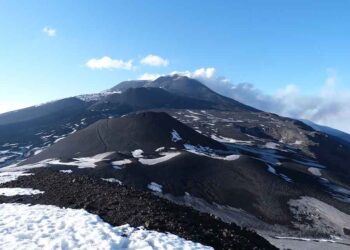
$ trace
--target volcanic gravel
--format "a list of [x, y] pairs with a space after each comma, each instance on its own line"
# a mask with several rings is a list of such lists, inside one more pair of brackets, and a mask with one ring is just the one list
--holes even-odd
[[37, 169], [32, 171], [35, 175], [20, 177], [18, 180], [7, 183], [1, 185], [1, 187], [18, 187], [39, 189], [46, 192], [44, 194], [29, 196], [18, 196], [10, 197], [0, 196], [0, 202], [17, 203], [43, 204], [80, 209], [84, 209], [91, 213], [99, 215], [105, 221], [115, 226], [126, 224], [136, 227], [143, 226], [148, 229], [176, 234], [186, 239], [201, 243], [219, 249], [277, 249], [266, 240], [254, 232], [241, 228], [233, 224], [227, 224], [219, 220], [208, 214], [198, 212], [191, 208], [177, 205], [156, 196], [148, 192], [141, 191], [128, 187], [113, 183], [109, 183], [99, 179], [82, 175], [61, 173], [50, 169]]

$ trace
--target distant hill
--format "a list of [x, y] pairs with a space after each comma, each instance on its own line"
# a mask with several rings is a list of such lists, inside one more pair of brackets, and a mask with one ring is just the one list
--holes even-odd
[[317, 131], [318, 131], [334, 136], [339, 138], [350, 143], [350, 134], [344, 132], [330, 127], [317, 124], [312, 122], [308, 120], [302, 120], [303, 122]]

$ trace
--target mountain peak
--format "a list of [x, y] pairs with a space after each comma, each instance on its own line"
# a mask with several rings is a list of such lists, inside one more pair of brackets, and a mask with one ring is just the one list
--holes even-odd
[[257, 110], [232, 99], [223, 96], [215, 92], [209, 88], [199, 80], [182, 75], [176, 74], [171, 75], [162, 76], [152, 81], [148, 80], [144, 80], [126, 81], [120, 83], [109, 90], [110, 91], [119, 91], [123, 92], [129, 89], [134, 88], [160, 88], [164, 90], [173, 94], [186, 97], [218, 104], [219, 106], [231, 109], [237, 109], [256, 112]]

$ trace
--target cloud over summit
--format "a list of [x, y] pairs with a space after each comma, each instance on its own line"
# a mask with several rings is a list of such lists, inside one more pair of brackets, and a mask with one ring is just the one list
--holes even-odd
[[184, 72], [185, 75], [199, 79], [209, 87], [221, 94], [232, 98], [236, 100], [262, 110], [279, 114], [280, 115], [300, 119], [306, 119], [317, 123], [335, 128], [348, 132], [350, 132], [350, 89], [342, 89], [337, 85], [338, 80], [336, 71], [333, 69], [327, 69], [327, 77], [315, 95], [305, 95], [302, 90], [296, 85], [290, 84], [270, 95], [263, 92], [250, 83], [243, 83], [235, 84], [224, 77], [217, 76], [215, 69], [211, 68], [204, 68], [191, 72]]
[[140, 63], [144, 65], [159, 67], [160, 66], [166, 66], [170, 63], [169, 62], [168, 60], [156, 55], [150, 54], [140, 60]]
[[[310, 120], [321, 125], [329, 126], [350, 133], [350, 89], [342, 89], [337, 85], [338, 80], [336, 71], [333, 69], [327, 69], [327, 76], [324, 83], [320, 83], [320, 87], [314, 95], [305, 95], [302, 90], [297, 85], [293, 84], [286, 85], [284, 88], [279, 89], [273, 94], [268, 94], [257, 88], [251, 83], [240, 83], [236, 84], [224, 77], [217, 75], [216, 69], [212, 67], [202, 68], [193, 71], [175, 71], [170, 74], [181, 74], [189, 77], [198, 79], [216, 92], [234, 99], [243, 103], [265, 111], [272, 112], [284, 116], [300, 119], [305, 119]], [[162, 75], [159, 74], [148, 74], [146, 73], [138, 79], [153, 80]]]

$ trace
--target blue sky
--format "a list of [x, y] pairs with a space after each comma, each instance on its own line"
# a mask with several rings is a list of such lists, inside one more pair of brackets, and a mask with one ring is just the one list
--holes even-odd
[[[7, 110], [69, 96], [100, 91], [110, 87], [123, 80], [138, 78], [145, 73], [154, 74], [167, 74], [174, 71], [194, 71], [200, 68], [216, 68], [216, 74], [228, 78], [234, 84], [248, 82], [267, 95], [272, 95], [289, 85], [296, 86], [305, 96], [312, 96], [319, 93], [331, 71], [337, 74], [337, 89], [348, 91], [350, 80], [349, 62], [350, 56], [350, 1], [279, 0], [211, 1], [198, 0], [174, 1], [149, 0], [145, 1], [32, 1], [28, 0], [16, 1], [7, 0], [0, 3], [0, 112]], [[92, 59], [100, 59], [107, 56], [121, 65], [106, 69], [92, 69], [87, 66], [87, 62]], [[148, 55], [156, 55], [166, 60], [168, 65], [149, 65], [139, 62]], [[122, 65], [132, 59], [132, 68]]]

